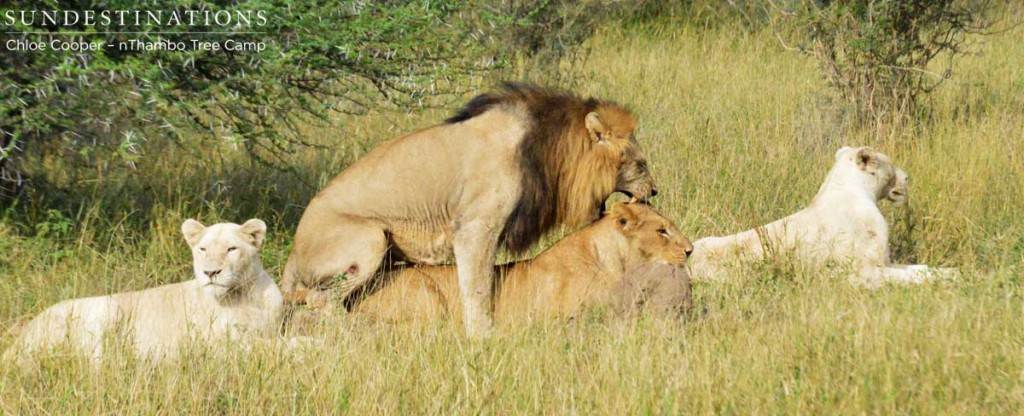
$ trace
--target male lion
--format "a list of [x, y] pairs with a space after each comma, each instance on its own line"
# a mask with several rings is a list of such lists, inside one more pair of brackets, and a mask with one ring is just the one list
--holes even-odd
[[[508, 324], [549, 316], [573, 317], [585, 307], [607, 305], [628, 313], [642, 306], [661, 312], [680, 312], [691, 306], [689, 280], [682, 266], [694, 247], [669, 220], [648, 205], [616, 203], [602, 219], [567, 236], [532, 260], [518, 262], [496, 267], [498, 277], [495, 289], [495, 316], [501, 322]], [[353, 312], [366, 314], [384, 320], [436, 319], [446, 315], [459, 316], [462, 305], [458, 300], [457, 269], [451, 266], [421, 266], [407, 268], [387, 274], [382, 287], [354, 304]]]
[[207, 227], [190, 218], [182, 224], [182, 231], [192, 250], [194, 262], [194, 280], [133, 292], [63, 301], [47, 309], [31, 321], [5, 356], [25, 354], [65, 343], [97, 360], [102, 355], [104, 334], [110, 333], [129, 342], [137, 352], [151, 358], [175, 353], [181, 344], [190, 340], [209, 341], [222, 338], [237, 339], [250, 333], [270, 334], [279, 329], [283, 310], [283, 297], [273, 280], [264, 270], [259, 257], [259, 250], [266, 232], [265, 222], [253, 218], [242, 225], [223, 223]]
[[478, 96], [446, 122], [384, 142], [333, 179], [308, 205], [299, 223], [292, 252], [287, 262], [282, 283], [287, 300], [323, 305], [332, 297], [344, 299], [374, 276], [387, 254], [390, 259], [432, 265], [454, 258], [457, 265], [467, 333], [474, 337], [488, 334], [492, 324], [490, 315], [494, 260], [500, 243], [515, 254], [524, 252], [546, 232], [559, 224], [575, 228], [596, 219], [609, 195], [618, 190], [640, 200], [656, 195], [656, 190], [634, 136], [636, 120], [627, 110], [613, 103], [594, 99], [584, 99], [527, 85], [507, 83], [496, 91]]
[[854, 273], [851, 279], [854, 283], [875, 287], [887, 282], [920, 283], [932, 277], [955, 276], [956, 271], [949, 269], [931, 269], [923, 265], [891, 265], [888, 240], [888, 225], [876, 203], [884, 199], [899, 203], [904, 201], [908, 193], [907, 174], [890, 163], [889, 157], [869, 147], [852, 148], [843, 146], [835, 155], [835, 163], [810, 205], [797, 213], [767, 225], [726, 237], [706, 237], [695, 242], [695, 253], [689, 264], [692, 278], [696, 280], [725, 278], [730, 274], [730, 267], [740, 262], [753, 262], [778, 253], [793, 253], [799, 261], [817, 265], [850, 262]]

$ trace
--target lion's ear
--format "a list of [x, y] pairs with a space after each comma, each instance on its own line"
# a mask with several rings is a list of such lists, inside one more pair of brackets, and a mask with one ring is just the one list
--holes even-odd
[[181, 230], [186, 240], [190, 247], [194, 247], [199, 241], [206, 228], [203, 224], [193, 219], [187, 219], [182, 225]]
[[255, 247], [260, 248], [264, 240], [266, 234], [267, 226], [264, 221], [257, 219], [251, 219], [241, 225], [240, 230], [244, 235], [248, 236]]
[[865, 147], [860, 149], [856, 155], [855, 160], [859, 168], [864, 171], [877, 169], [878, 163], [876, 151], [869, 147]]
[[597, 112], [589, 112], [585, 118], [585, 125], [592, 140], [596, 142], [603, 142], [608, 133], [608, 129], [602, 121]]
[[632, 204], [620, 203], [615, 203], [611, 209], [611, 213], [616, 223], [617, 227], [623, 230], [630, 230], [636, 228], [639, 224], [639, 218], [630, 206]]
[[839, 160], [841, 155], [847, 150], [851, 148], [847, 146], [843, 146], [843, 147], [839, 149], [836, 153], [834, 157], [837, 161]]

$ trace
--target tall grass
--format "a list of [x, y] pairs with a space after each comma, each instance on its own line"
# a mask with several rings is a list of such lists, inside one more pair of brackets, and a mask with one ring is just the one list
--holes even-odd
[[[419, 413], [806, 413], [1013, 414], [1024, 408], [1024, 291], [1021, 282], [1024, 257], [1024, 88], [1024, 28], [978, 39], [977, 53], [959, 62], [955, 78], [932, 96], [928, 115], [900, 130], [854, 129], [810, 57], [783, 50], [771, 33], [657, 23], [630, 31], [604, 30], [587, 44], [593, 52], [585, 62], [569, 68], [574, 89], [628, 104], [641, 118], [640, 137], [662, 192], [654, 202], [694, 238], [735, 232], [790, 214], [810, 201], [840, 145], [871, 145], [889, 154], [911, 177], [911, 197], [907, 208], [883, 207], [893, 226], [896, 261], [962, 267], [966, 276], [957, 282], [864, 291], [828, 274], [791, 267], [755, 268], [729, 283], [696, 285], [695, 302], [704, 312], [682, 323], [651, 317], [626, 322], [595, 314], [568, 326], [554, 321], [518, 329], [481, 342], [467, 342], [457, 324], [381, 325], [340, 316], [312, 332], [325, 342], [288, 352], [273, 343], [248, 350], [192, 351], [181, 360], [147, 365], [116, 351], [99, 369], [76, 357], [50, 356], [36, 372], [5, 366], [0, 369], [0, 413], [326, 413], [330, 412]], [[444, 110], [409, 115], [389, 113], [339, 119], [337, 128], [310, 128], [308, 135], [323, 146], [291, 156], [294, 174], [249, 166], [227, 145], [196, 156], [172, 147], [150, 147], [136, 178], [63, 183], [89, 192], [49, 194], [44, 198], [68, 198], [67, 210], [53, 213], [23, 205], [0, 224], [0, 329], [4, 333], [59, 299], [138, 289], [189, 278], [189, 253], [177, 230], [183, 218], [240, 222], [253, 215], [268, 220], [273, 228], [263, 255], [269, 272], [280, 275], [300, 212], [318, 187], [381, 140], [444, 119]]]

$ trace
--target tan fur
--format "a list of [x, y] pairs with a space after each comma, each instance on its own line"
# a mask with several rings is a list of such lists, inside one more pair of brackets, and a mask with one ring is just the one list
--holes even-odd
[[331, 299], [344, 299], [368, 282], [386, 259], [433, 265], [454, 259], [457, 264], [467, 329], [472, 336], [489, 333], [494, 259], [499, 244], [514, 252], [522, 252], [555, 226], [577, 227], [596, 219], [607, 196], [618, 190], [643, 199], [655, 193], [652, 179], [646, 172], [629, 181], [621, 180], [622, 166], [645, 163], [633, 136], [636, 120], [628, 111], [612, 103], [575, 97], [526, 85], [508, 84], [494, 92], [479, 96], [445, 123], [386, 141], [337, 176], [309, 203], [298, 226], [293, 250], [286, 266], [282, 286], [289, 301], [320, 306], [332, 304]]
[[[586, 307], [609, 305], [626, 312], [634, 311], [638, 306], [652, 307], [662, 311], [678, 312], [690, 305], [689, 280], [682, 266], [693, 247], [669, 220], [647, 205], [618, 203], [600, 220], [564, 238], [534, 259], [498, 267], [495, 316], [501, 322], [511, 324], [542, 317], [573, 317]], [[457, 269], [449, 266], [421, 266], [390, 273], [383, 288], [371, 294], [355, 305], [353, 311], [386, 320], [435, 319], [445, 316], [460, 317], [461, 304], [458, 300]]]
[[954, 276], [956, 271], [948, 269], [931, 269], [923, 265], [904, 266], [891, 264], [888, 240], [888, 224], [876, 204], [883, 199], [901, 203], [906, 197], [908, 189], [906, 173], [895, 167], [887, 156], [868, 147], [854, 148], [845, 147], [836, 152], [836, 161], [810, 206], [792, 215], [764, 226], [726, 237], [706, 237], [695, 242], [695, 251], [689, 265], [693, 280], [724, 279], [735, 273], [734, 266], [759, 260], [777, 254], [792, 254], [801, 262], [824, 267], [829, 264], [850, 265], [853, 271], [852, 282], [868, 286], [877, 286], [886, 282], [919, 283], [934, 277]]
[[264, 271], [258, 254], [267, 227], [261, 220], [253, 219], [242, 225], [224, 223], [206, 227], [194, 220], [187, 220], [181, 228], [193, 252], [194, 279], [188, 281], [139, 291], [96, 297], [66, 300], [48, 308], [30, 322], [5, 355], [26, 359], [34, 352], [65, 344], [97, 360], [103, 353], [104, 338], [109, 337], [126, 342], [142, 355], [157, 358], [175, 353], [188, 340], [209, 341], [220, 339], [237, 339], [254, 334], [271, 334], [279, 328], [283, 309], [282, 295], [271, 277]]

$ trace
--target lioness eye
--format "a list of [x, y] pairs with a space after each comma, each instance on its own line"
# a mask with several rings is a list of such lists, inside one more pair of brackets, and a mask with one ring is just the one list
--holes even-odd
[[668, 233], [667, 229], [663, 228], [658, 230], [658, 234], [664, 236], [668, 236], [669, 233]]
[[200, 251], [203, 252], [207, 251], [206, 250], [206, 248], [204, 247], [200, 247]]
[[227, 252], [231, 252], [237, 250], [237, 247], [229, 247], [227, 251]]

